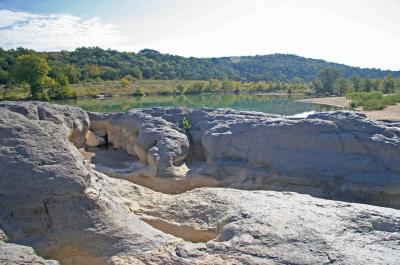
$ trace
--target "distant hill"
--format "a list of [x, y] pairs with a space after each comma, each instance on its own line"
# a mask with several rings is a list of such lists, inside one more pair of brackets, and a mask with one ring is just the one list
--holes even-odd
[[389, 71], [372, 68], [364, 68], [354, 67], [342, 64], [334, 63], [318, 59], [305, 58], [300, 56], [287, 54], [271, 54], [273, 55], [252, 56], [248, 56], [229, 58], [219, 58], [222, 60], [229, 60], [229, 67], [231, 68], [242, 77], [244, 77], [250, 80], [259, 80], [282, 79], [292, 80], [296, 78], [300, 78], [306, 81], [313, 80], [316, 76], [323, 68], [330, 67], [338, 69], [341, 75], [348, 78], [354, 75], [365, 78], [382, 78], [391, 75], [394, 77], [400, 77], [400, 71]]
[[[118, 79], [126, 75], [131, 75], [135, 77], [149, 79], [180, 79], [197, 80], [220, 79], [226, 78], [236, 80], [250, 81], [287, 80], [309, 81], [314, 79], [323, 68], [330, 67], [337, 68], [343, 77], [350, 77], [354, 75], [364, 78], [382, 78], [386, 76], [400, 77], [400, 71], [385, 71], [378, 69], [371, 69], [355, 67], [329, 62], [322, 60], [306, 58], [295, 55], [281, 54], [274, 54], [270, 55], [210, 58], [190, 58], [162, 53], [149, 49], [144, 49], [137, 53], [129, 52], [120, 52], [113, 50], [105, 50], [95, 47], [93, 48], [79, 48], [71, 52], [66, 51], [56, 52], [41, 52], [47, 59], [52, 68], [74, 67], [74, 71], [79, 72], [79, 79], [83, 80], [99, 77], [106, 80]], [[20, 48], [7, 51], [0, 49], [0, 66], [4, 71], [8, 70], [17, 56], [31, 51]]]

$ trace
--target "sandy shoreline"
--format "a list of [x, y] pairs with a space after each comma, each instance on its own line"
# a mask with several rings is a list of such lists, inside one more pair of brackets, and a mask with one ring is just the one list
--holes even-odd
[[[374, 111], [365, 111], [361, 109], [355, 110], [366, 114], [368, 118], [378, 120], [387, 120], [400, 121], [400, 104], [398, 104], [393, 106], [389, 106], [382, 110]], [[324, 97], [320, 98], [316, 98], [302, 99], [296, 101], [307, 103], [321, 104], [328, 105], [345, 108], [349, 107], [351, 100], [347, 99], [344, 97]]]

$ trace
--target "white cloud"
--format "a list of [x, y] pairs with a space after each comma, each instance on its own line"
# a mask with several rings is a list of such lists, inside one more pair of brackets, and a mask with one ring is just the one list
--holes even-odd
[[79, 17], [65, 14], [53, 14], [41, 15], [24, 12], [19, 12], [7, 10], [0, 10], [0, 47], [8, 49], [9, 48], [23, 47], [43, 51], [66, 50], [71, 50], [77, 47], [88, 46], [98, 46], [104, 48], [117, 48], [129, 39], [120, 33], [113, 25], [104, 23], [97, 17], [85, 20]]

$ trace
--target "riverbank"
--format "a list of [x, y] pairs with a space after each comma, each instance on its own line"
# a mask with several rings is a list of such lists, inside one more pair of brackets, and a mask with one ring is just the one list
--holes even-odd
[[[171, 95], [211, 93], [269, 93], [304, 94], [309, 94], [313, 92], [309, 84], [303, 84], [279, 82], [269, 82], [265, 81], [255, 82], [250, 82], [227, 80], [157, 80], [148, 79], [144, 80], [126, 80], [125, 83], [120, 80], [108, 81], [103, 80], [95, 81], [81, 82], [77, 84], [70, 84], [70, 94], [64, 98], [74, 98], [95, 97], [100, 95], [109, 96], [154, 95]], [[5, 100], [28, 100], [32, 97], [28, 86], [0, 86], [0, 99]]]
[[[387, 120], [400, 121], [400, 103], [395, 105], [386, 107], [382, 110], [367, 111], [360, 109], [362, 108], [357, 108], [356, 110], [363, 113], [367, 115], [368, 118], [378, 120]], [[339, 107], [344, 108], [350, 108], [351, 100], [344, 97], [323, 97], [319, 98], [314, 98], [302, 99], [296, 100], [299, 102], [316, 104], [320, 104]]]

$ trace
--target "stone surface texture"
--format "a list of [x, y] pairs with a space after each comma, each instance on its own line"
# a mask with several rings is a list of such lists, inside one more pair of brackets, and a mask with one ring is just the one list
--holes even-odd
[[[400, 208], [400, 127], [398, 123], [388, 123], [369, 120], [362, 114], [347, 112], [332, 112], [315, 114], [305, 118], [292, 118], [253, 112], [242, 112], [227, 110], [162, 108], [132, 110], [125, 113], [111, 113], [107, 114], [89, 113], [92, 130], [108, 137], [108, 142], [116, 148], [123, 148], [130, 154], [137, 157], [128, 167], [122, 168], [104, 167], [98, 164], [98, 170], [113, 176], [131, 181], [162, 192], [177, 193], [197, 187], [214, 186], [248, 189], [290, 190], [335, 199], [340, 199]], [[190, 128], [186, 131], [179, 127], [184, 116], [190, 123]]]
[[[399, 124], [370, 121], [358, 113], [344, 112], [318, 113], [305, 118], [284, 117], [258, 113], [227, 110], [161, 108], [134, 110], [124, 113], [88, 113], [78, 108], [35, 102], [0, 102], [0, 230], [0, 263], [27, 264], [62, 264], [400, 264], [400, 212], [399, 208], [400, 156]], [[183, 116], [190, 122], [190, 128], [182, 128]], [[385, 208], [371, 204], [390, 206]]]
[[6, 236], [2, 230], [0, 230], [0, 264], [5, 265], [24, 265], [28, 264], [45, 265], [58, 265], [59, 263], [53, 260], [46, 260], [41, 257], [37, 256], [33, 249], [30, 247], [9, 243], [4, 242], [8, 240]]

